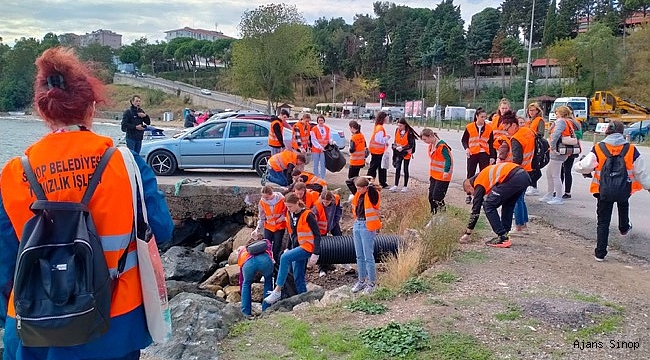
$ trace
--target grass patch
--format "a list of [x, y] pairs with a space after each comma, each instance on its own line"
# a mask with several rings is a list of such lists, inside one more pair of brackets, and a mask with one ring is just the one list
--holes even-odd
[[421, 270], [421, 265], [423, 261], [424, 249], [421, 242], [414, 242], [406, 246], [401, 244], [396, 255], [390, 256], [384, 261], [385, 265], [388, 270], [387, 272], [381, 275], [381, 284], [392, 289], [397, 289], [404, 282], [413, 277], [418, 275]]
[[435, 275], [435, 279], [440, 282], [445, 284], [449, 284], [454, 283], [460, 280], [460, 277], [455, 274], [448, 272], [443, 272]]
[[598, 295], [594, 295], [578, 293], [574, 293], [573, 296], [574, 299], [577, 300], [584, 302], [591, 303], [600, 303], [602, 299]]
[[229, 334], [227, 334], [231, 337], [237, 337], [246, 333], [251, 329], [251, 326], [252, 322], [250, 321], [240, 321], [232, 326], [229, 330]]
[[479, 343], [476, 339], [469, 335], [460, 333], [453, 332], [439, 334], [433, 337], [431, 341], [431, 349], [432, 359], [443, 360], [455, 360], [459, 359], [476, 360], [486, 360], [494, 358], [491, 351]]
[[359, 335], [364, 345], [377, 352], [391, 356], [403, 358], [418, 351], [429, 348], [429, 335], [421, 325], [414, 323], [399, 324], [401, 323], [392, 322], [384, 327], [373, 328], [362, 331]]
[[618, 330], [621, 326], [623, 321], [623, 317], [619, 313], [614, 315], [609, 315], [596, 317], [594, 320], [596, 324], [589, 326], [583, 328], [576, 331], [575, 336], [576, 339], [590, 339], [595, 337], [599, 335], [604, 335], [613, 333]]
[[425, 293], [432, 289], [431, 282], [427, 279], [421, 278], [414, 278], [409, 279], [402, 284], [400, 289], [400, 293], [404, 294]]
[[385, 313], [388, 309], [385, 305], [372, 302], [362, 298], [362, 299], [355, 300], [350, 303], [348, 307], [352, 312], [356, 311], [363, 312], [370, 315], [374, 315], [381, 314]]
[[389, 301], [397, 297], [397, 293], [390, 289], [382, 286], [378, 288], [370, 295], [370, 299], [378, 301]]
[[480, 264], [485, 262], [489, 259], [489, 255], [479, 251], [471, 250], [464, 252], [460, 252], [455, 256], [455, 260], [458, 262], [467, 264], [472, 263], [476, 263]]
[[521, 318], [522, 314], [521, 308], [518, 305], [514, 304], [509, 304], [506, 311], [501, 313], [498, 313], [494, 315], [496, 320], [501, 321], [512, 321]]

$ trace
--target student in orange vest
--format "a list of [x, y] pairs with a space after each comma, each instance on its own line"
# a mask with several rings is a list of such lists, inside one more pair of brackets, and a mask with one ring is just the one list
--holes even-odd
[[293, 193], [289, 193], [285, 198], [285, 203], [287, 207], [287, 220], [289, 225], [290, 241], [289, 250], [284, 252], [280, 258], [280, 265], [275, 289], [269, 293], [263, 300], [268, 304], [272, 304], [280, 300], [282, 288], [285, 284], [289, 269], [292, 265], [293, 274], [297, 292], [300, 294], [306, 292], [305, 271], [307, 266], [314, 266], [318, 260], [320, 252], [320, 245], [321, 237], [316, 218], [310, 210], [305, 208], [305, 204]]
[[[497, 139], [502, 136], [507, 136], [507, 132], [502, 127], [501, 117], [506, 111], [510, 110], [510, 102], [506, 98], [502, 98], [499, 103], [499, 105], [496, 113], [492, 116], [490, 124], [493, 130], [494, 139]], [[497, 145], [495, 141], [494, 147], [498, 148], [499, 143]]]
[[573, 125], [570, 119], [572, 112], [567, 106], [560, 106], [554, 111], [557, 117], [555, 122], [551, 125], [549, 141], [550, 147], [550, 161], [546, 169], [547, 185], [547, 193], [538, 200], [551, 205], [561, 205], [565, 202], [562, 198], [563, 185], [561, 179], [561, 174], [563, 163], [567, 160], [568, 156], [567, 152], [561, 153], [566, 148], [562, 143], [562, 137], [571, 136]]
[[305, 183], [308, 189], [318, 192], [320, 194], [323, 190], [327, 188], [327, 182], [323, 179], [317, 176], [312, 173], [306, 172], [299, 169], [294, 169], [292, 173], [293, 182], [289, 189], [291, 191], [293, 190], [292, 186], [299, 182]]
[[302, 169], [306, 163], [306, 159], [304, 154], [285, 149], [285, 150], [272, 156], [268, 159], [266, 172], [262, 179], [262, 186], [268, 181], [276, 184], [280, 186], [288, 186], [293, 182], [292, 173], [295, 168]]
[[[505, 162], [488, 166], [478, 174], [469, 179], [463, 181], [463, 190], [473, 193], [473, 202], [470, 219], [465, 233], [460, 240], [461, 244], [469, 242], [470, 236], [478, 221], [480, 215], [481, 205], [485, 209], [485, 214], [492, 229], [497, 236], [485, 243], [489, 246], [503, 248], [509, 248], [511, 244], [507, 229], [511, 228], [514, 209], [516, 201], [525, 191], [530, 182], [529, 174], [520, 166], [511, 162]], [[497, 210], [501, 206], [501, 216]]]
[[[528, 118], [527, 125], [530, 129], [534, 131], [537, 136], [545, 136], [545, 122], [543, 118], [543, 112], [541, 108], [537, 102], [533, 102], [528, 105], [527, 112]], [[539, 195], [539, 191], [537, 188], [537, 182], [542, 176], [541, 170], [532, 170], [534, 171], [530, 174], [531, 178], [531, 186], [527, 189], [526, 194], [528, 196], [535, 196]]]
[[380, 201], [379, 186], [371, 183], [367, 177], [357, 177], [353, 181], [347, 180], [346, 182], [352, 191], [354, 196], [351, 202], [352, 213], [355, 220], [353, 227], [353, 236], [358, 272], [358, 280], [353, 286], [351, 290], [354, 294], [362, 290], [364, 294], [370, 294], [375, 290], [376, 278], [376, 268], [374, 256], [374, 240], [378, 230], [382, 227], [379, 215]]
[[334, 143], [334, 142], [331, 136], [331, 128], [325, 124], [325, 117], [322, 115], [317, 115], [317, 126], [311, 127], [310, 136], [313, 167], [313, 173], [322, 179], [324, 179], [326, 174], [325, 153], [325, 147], [330, 144]]
[[378, 171], [379, 175], [378, 181], [382, 188], [390, 187], [387, 183], [387, 169], [382, 169], [381, 166], [382, 157], [388, 145], [388, 141], [391, 137], [386, 132], [384, 128], [384, 124], [388, 116], [387, 113], [382, 111], [377, 115], [373, 132], [370, 139], [369, 146], [371, 157], [370, 165], [368, 170], [367, 175], [375, 179]]
[[402, 163], [404, 167], [404, 185], [401, 191], [407, 193], [407, 189], [409, 177], [409, 164], [415, 149], [415, 143], [419, 136], [411, 126], [407, 122], [405, 118], [400, 118], [397, 122], [397, 127], [395, 134], [394, 143], [392, 144], [393, 156], [393, 164], [396, 170], [394, 185], [389, 190], [393, 192], [397, 191], [399, 183]]
[[274, 191], [273, 187], [269, 185], [264, 185], [261, 190], [261, 198], [258, 204], [258, 220], [257, 225], [251, 235], [252, 239], [257, 239], [261, 237], [270, 241], [272, 245], [272, 253], [274, 259], [279, 259], [282, 249], [283, 238], [286, 228], [286, 207], [284, 201], [284, 197], [281, 193]]
[[[592, 148], [590, 152], [574, 165], [574, 171], [590, 177], [593, 171], [593, 179], [589, 190], [597, 200], [597, 244], [595, 250], [595, 261], [603, 261], [607, 253], [609, 230], [614, 203], [616, 203], [618, 211], [618, 230], [622, 236], [628, 236], [633, 228], [629, 218], [629, 204], [628, 197], [635, 192], [642, 189], [650, 190], [650, 174], [640, 153], [636, 147], [628, 142], [623, 135], [625, 125], [619, 121], [611, 121], [607, 127], [605, 139]], [[604, 197], [609, 196], [602, 187], [609, 182], [601, 181], [601, 173], [608, 157], [604, 149], [612, 156], [622, 156], [624, 160], [628, 178], [623, 194], [625, 198], [614, 201]], [[606, 189], [610, 191], [614, 189]]]
[[[271, 122], [270, 129], [268, 137], [268, 143], [271, 148], [271, 156], [279, 153], [285, 149], [284, 138], [283, 134], [284, 130], [283, 123], [283, 119], [276, 116], [271, 116]], [[283, 109], [281, 115], [285, 121], [288, 116], [288, 112]]]
[[[267, 244], [266, 251], [256, 255], [250, 254], [248, 251], [247, 246], [259, 241], [257, 237], [248, 241], [247, 245], [241, 247], [238, 251], [238, 264], [241, 269], [239, 279], [241, 298], [241, 310], [244, 315], [251, 316], [251, 286], [255, 279], [257, 272], [263, 276], [264, 280], [263, 294], [273, 291], [273, 282], [274, 260], [271, 248], [271, 244], [268, 239], [261, 240]], [[262, 311], [266, 310], [270, 305], [262, 300]]]
[[[110, 273], [118, 273], [119, 259], [123, 257], [125, 264], [118, 277], [114, 277], [114, 287], [110, 304], [110, 325], [104, 333], [91, 341], [74, 346], [40, 347], [25, 346], [17, 333], [18, 322], [13, 298], [14, 274], [20, 242], [26, 223], [34, 214], [30, 208], [36, 197], [27, 180], [19, 156], [6, 162], [0, 176], [0, 285], [2, 292], [0, 299], [0, 321], [4, 328], [4, 359], [138, 359], [141, 351], [153, 342], [146, 323], [135, 242], [133, 236], [134, 209], [128, 172], [120, 151], [114, 151], [88, 206], [97, 233], [101, 238], [103, 253], [95, 256], [104, 256]], [[34, 82], [34, 107], [50, 131], [26, 149], [24, 153], [42, 186], [56, 182], [65, 186], [47, 187], [45, 196], [48, 200], [79, 203], [87, 187], [86, 180], [92, 178], [97, 162], [108, 149], [114, 146], [112, 139], [92, 132], [95, 105], [104, 102], [105, 87], [85, 64], [76, 57], [72, 49], [63, 47], [46, 49], [36, 60], [36, 74]], [[172, 239], [173, 223], [163, 194], [159, 191], [155, 175], [143, 159], [134, 153], [135, 162], [142, 177], [143, 196], [150, 227], [157, 243], [161, 244]], [[67, 292], [51, 282], [51, 293], [59, 298]], [[63, 264], [56, 265], [59, 275], [52, 271], [52, 276], [66, 276], [62, 270], [71, 270]], [[64, 180], [78, 179], [66, 186]], [[43, 265], [43, 271], [50, 272], [48, 265]], [[70, 279], [70, 285], [74, 286], [74, 279]], [[50, 167], [56, 164], [65, 166]]]
[[300, 118], [302, 119], [293, 125], [292, 132], [292, 146], [293, 150], [304, 154], [311, 148], [310, 133], [311, 127], [310, 123], [311, 119], [310, 114], [306, 113]]
[[[467, 125], [462, 137], [461, 142], [466, 153], [467, 159], [467, 178], [470, 178], [476, 174], [476, 169], [478, 164], [479, 171], [496, 162], [496, 151], [493, 145], [494, 140], [492, 126], [486, 122], [487, 114], [484, 109], [478, 107], [474, 115], [474, 121]], [[467, 194], [466, 199], [466, 204], [470, 204], [472, 200], [471, 194]]]
[[[450, 147], [442, 140], [438, 136], [432, 129], [424, 128], [420, 135], [421, 139], [428, 145], [428, 151], [430, 162], [429, 169], [430, 183], [428, 197], [431, 209], [431, 213], [434, 215], [439, 211], [444, 210], [445, 203], [444, 199], [450, 182], [452, 178], [453, 168], [453, 158]], [[431, 226], [430, 222], [427, 226]]]
[[306, 184], [301, 182], [297, 182], [299, 183], [294, 184], [292, 192], [296, 194], [305, 204], [307, 208], [312, 209], [315, 203], [320, 195], [318, 192], [311, 190], [307, 189]]
[[[340, 228], [340, 220], [342, 216], [342, 208], [340, 202], [340, 196], [329, 190], [324, 190], [317, 202], [322, 206], [327, 222], [326, 230], [325, 234], [321, 233], [322, 236], [328, 233], [334, 236], [341, 236], [342, 232]], [[327, 271], [332, 270], [332, 266], [321, 261], [319, 264], [319, 277], [325, 276]]]
[[[569, 155], [562, 165], [562, 169], [560, 174], [560, 178], [564, 186], [564, 194], [562, 195], [562, 199], [571, 199], [571, 190], [573, 182], [573, 178], [571, 173], [575, 159], [579, 158], [579, 153], [576, 153]], [[570, 106], [567, 106], [571, 112], [569, 119], [574, 128], [574, 132], [579, 139], [583, 136], [577, 136], [579, 130], [582, 128], [582, 124], [575, 117], [573, 110]]]
[[356, 120], [350, 120], [349, 125], [350, 131], [352, 135], [350, 139], [349, 149], [350, 157], [348, 176], [349, 179], [359, 176], [360, 169], [364, 167], [366, 158], [367, 144], [364, 136], [361, 132], [361, 126]]
[[[510, 156], [515, 164], [520, 165], [531, 177], [533, 172], [532, 163], [535, 150], [535, 133], [529, 127], [525, 126], [525, 119], [516, 117], [512, 111], [506, 111], [502, 117], [503, 128], [507, 131], [510, 138], [509, 147]], [[525, 193], [522, 193], [515, 205], [514, 213], [515, 219], [515, 233], [523, 234], [527, 227], [527, 222], [529, 221], [527, 207], [525, 201]], [[510, 228], [505, 229], [510, 232]]]

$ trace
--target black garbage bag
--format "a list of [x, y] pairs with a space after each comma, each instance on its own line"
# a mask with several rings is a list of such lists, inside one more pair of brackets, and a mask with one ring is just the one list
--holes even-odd
[[330, 144], [325, 147], [325, 164], [327, 169], [331, 172], [338, 172], [342, 170], [345, 166], [347, 161], [344, 156], [341, 152], [336, 144]]

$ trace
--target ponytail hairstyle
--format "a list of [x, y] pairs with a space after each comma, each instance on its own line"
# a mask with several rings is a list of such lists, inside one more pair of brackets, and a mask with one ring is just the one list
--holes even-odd
[[304, 208], [306, 206], [304, 202], [300, 199], [298, 197], [295, 193], [288, 193], [285, 197], [285, 203], [296, 204], [297, 204], [302, 208]]
[[487, 112], [481, 107], [480, 107], [478, 108], [477, 108], [473, 118], [473, 122], [477, 122], [478, 117], [482, 114]]
[[375, 120], [375, 125], [383, 125], [385, 122], [388, 115], [386, 112], [382, 111], [380, 112], [379, 112]]
[[274, 190], [273, 186], [269, 185], [266, 185], [261, 188], [261, 193], [264, 194], [270, 195], [273, 194]]
[[421, 137], [417, 133], [408, 123], [406, 119], [402, 117], [396, 122], [403, 125], [404, 123], [406, 131], [414, 136], [415, 136], [416, 139], [419, 139]]
[[300, 181], [295, 183], [293, 189], [296, 190], [301, 190], [306, 191], [307, 189], [306, 184]]
[[348, 125], [349, 125], [350, 128], [354, 129], [357, 133], [361, 131], [361, 126], [357, 121], [353, 120], [351, 120]]
[[55, 129], [66, 126], [79, 125], [91, 128], [96, 103], [107, 103], [104, 95], [105, 87], [103, 83], [92, 75], [90, 68], [79, 60], [71, 48], [61, 47], [46, 49], [36, 60], [36, 75], [34, 83], [34, 103], [36, 110], [51, 129]]
[[369, 186], [370, 182], [366, 177], [358, 176], [354, 181], [355, 186], [358, 187], [365, 187]]

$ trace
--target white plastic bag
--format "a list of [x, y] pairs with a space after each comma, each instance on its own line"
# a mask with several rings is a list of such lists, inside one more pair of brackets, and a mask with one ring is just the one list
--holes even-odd
[[[137, 215], [135, 215], [135, 228], [138, 262], [147, 327], [152, 339], [157, 343], [165, 342], [171, 338], [171, 317], [163, 268], [157, 245], [153, 236], [144, 236], [149, 239], [141, 239], [137, 237]], [[149, 223], [144, 199], [141, 175], [130, 150], [124, 147], [119, 147], [131, 182], [132, 195], [134, 214], [137, 214], [137, 193], [141, 194], [140, 203], [144, 222]]]
[[381, 169], [389, 169], [391, 161], [391, 151], [387, 148], [383, 154], [381, 162]]

